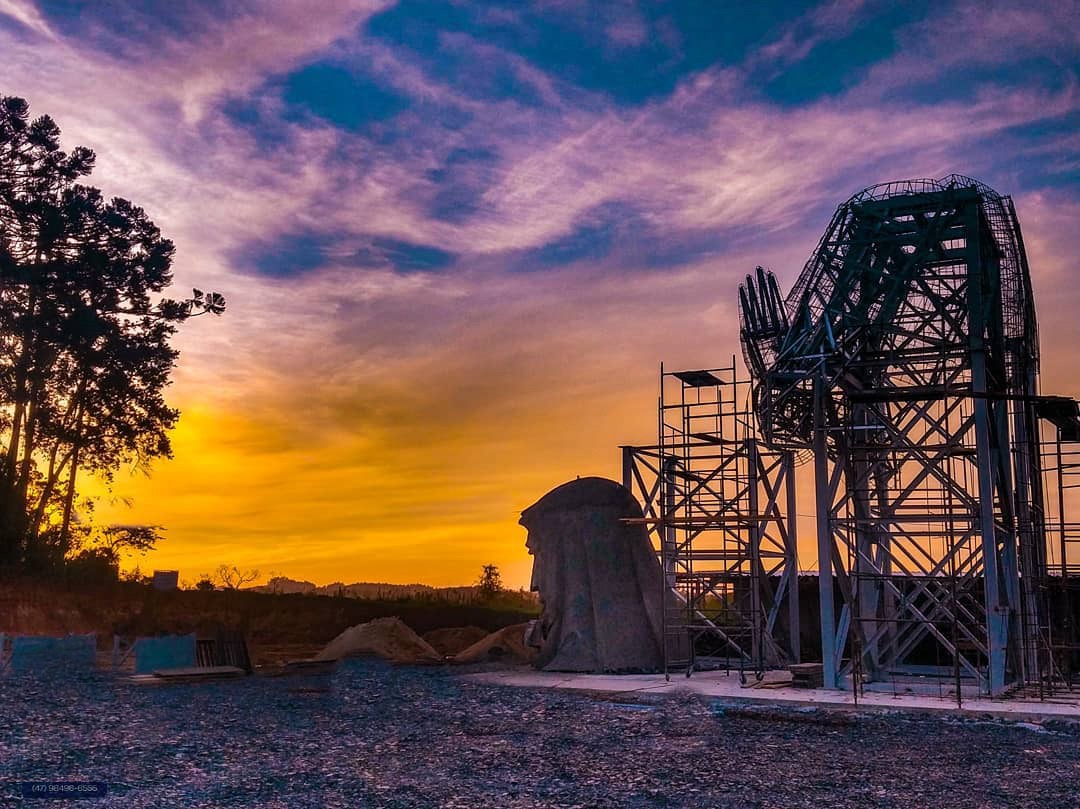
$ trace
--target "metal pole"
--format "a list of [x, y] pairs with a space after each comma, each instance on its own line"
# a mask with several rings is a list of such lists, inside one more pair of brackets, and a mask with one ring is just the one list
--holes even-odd
[[823, 674], [825, 688], [838, 688], [836, 657], [836, 632], [832, 566], [833, 541], [830, 518], [832, 507], [832, 500], [830, 492], [827, 447], [824, 380], [819, 376], [814, 379], [814, 430], [813, 447], [815, 474], [819, 596]]
[[788, 543], [787, 552], [787, 563], [789, 572], [788, 599], [791, 652], [795, 664], [801, 662], [800, 589], [797, 536], [796, 493], [794, 471], [794, 453], [784, 452], [781, 464], [787, 490], [786, 506], [787, 510], [786, 518]]
[[1057, 429], [1056, 449], [1058, 492], [1058, 504], [1059, 536], [1061, 559], [1060, 565], [1061, 569], [1062, 583], [1066, 582], [1068, 574], [1066, 556], [1067, 549], [1065, 515], [1064, 488], [1065, 490], [1062, 450], [1062, 445], [1060, 429]]
[[759, 673], [764, 670], [763, 657], [765, 641], [763, 636], [764, 632], [764, 622], [762, 618], [762, 593], [764, 572], [761, 565], [760, 547], [761, 543], [762, 523], [756, 519], [759, 511], [758, 492], [758, 459], [756, 441], [752, 437], [745, 440], [747, 454], [747, 486], [749, 511], [754, 518], [749, 528], [749, 549], [751, 598], [751, 654]]
[[1003, 601], [1001, 559], [998, 548], [994, 495], [994, 472], [996, 464], [991, 445], [991, 414], [988, 406], [983, 285], [979, 232], [979, 213], [977, 205], [969, 203], [966, 215], [969, 328], [968, 345], [970, 356], [976, 443], [979, 527], [982, 547], [988, 651], [988, 687], [991, 696], [999, 694], [1005, 687], [1009, 626], [1008, 605]]

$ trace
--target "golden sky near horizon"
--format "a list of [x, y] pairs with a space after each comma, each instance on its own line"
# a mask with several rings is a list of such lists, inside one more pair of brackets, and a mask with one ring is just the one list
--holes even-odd
[[[733, 299], [737, 279], [704, 267], [656, 284], [670, 300], [651, 317], [654, 291], [625, 289], [625, 301], [604, 286], [596, 298], [561, 302], [558, 283], [551, 292], [532, 289], [518, 309], [484, 317], [464, 328], [478, 333], [444, 342], [433, 354], [375, 373], [364, 390], [320, 388], [318, 368], [293, 368], [297, 378], [274, 392], [272, 384], [235, 397], [181, 373], [173, 401], [184, 411], [174, 438], [175, 459], [158, 462], [151, 477], [120, 472], [113, 496], [131, 498], [133, 506], [100, 500], [96, 517], [103, 522], [148, 522], [167, 526], [166, 541], [150, 556], [130, 560], [144, 568], [179, 569], [190, 582], [223, 562], [318, 583], [366, 581], [452, 585], [474, 581], [482, 563], [496, 562], [510, 586], [528, 586], [530, 565], [517, 515], [549, 489], [577, 475], [620, 476], [620, 443], [654, 443], [659, 361], [674, 369], [726, 364], [739, 346]], [[1043, 392], [1080, 395], [1072, 349], [1080, 339], [1080, 323], [1071, 315], [1078, 296], [1069, 288], [1056, 295], [1049, 291], [1068, 284], [1068, 254], [1061, 251], [1071, 211], [1053, 211], [1037, 198], [1019, 205], [1033, 270], [1043, 343]], [[816, 552], [807, 515], [813, 513], [812, 492], [800, 485], [800, 567], [815, 569]], [[202, 340], [220, 324], [195, 321], [184, 328], [190, 339]], [[245, 305], [237, 298], [226, 318]], [[506, 351], [479, 348], [504, 342]]]

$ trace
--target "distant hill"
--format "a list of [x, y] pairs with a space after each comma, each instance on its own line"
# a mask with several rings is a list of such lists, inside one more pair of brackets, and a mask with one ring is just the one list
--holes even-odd
[[299, 593], [304, 594], [334, 596], [375, 600], [390, 600], [421, 597], [428, 597], [456, 602], [468, 602], [477, 598], [480, 592], [477, 586], [463, 586], [438, 588], [422, 584], [402, 584], [359, 582], [348, 584], [337, 582], [319, 587], [310, 581], [301, 581], [279, 576], [272, 578], [265, 584], [244, 589], [256, 592], [287, 594]]

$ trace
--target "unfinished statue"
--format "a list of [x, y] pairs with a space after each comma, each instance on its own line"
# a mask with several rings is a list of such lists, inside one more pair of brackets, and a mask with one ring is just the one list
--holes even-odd
[[526, 546], [533, 557], [532, 589], [540, 594], [542, 613], [527, 641], [540, 650], [534, 666], [547, 671], [601, 672], [655, 671], [662, 667], [662, 572], [643, 523], [623, 523], [623, 518], [643, 518], [641, 508], [628, 490], [614, 481], [591, 476], [560, 485], [521, 513], [520, 523], [529, 531]]

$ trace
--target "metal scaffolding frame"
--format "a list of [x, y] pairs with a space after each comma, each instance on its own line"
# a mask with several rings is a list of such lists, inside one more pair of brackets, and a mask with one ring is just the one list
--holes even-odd
[[798, 569], [794, 515], [794, 461], [792, 452], [767, 450], [760, 442], [750, 406], [751, 380], [740, 378], [734, 356], [729, 367], [668, 373], [661, 367], [658, 412], [658, 445], [623, 447], [623, 483], [638, 496], [664, 572], [664, 586], [676, 596], [664, 598], [665, 671], [708, 665], [736, 666], [742, 675], [799, 661]]
[[1012, 202], [972, 179], [952, 175], [943, 179], [887, 183], [863, 191], [841, 205], [789, 296], [782, 301], [775, 278], [761, 269], [740, 288], [742, 343], [755, 385], [755, 407], [764, 439], [774, 448], [812, 453], [814, 468], [824, 680], [836, 688], [908, 674], [950, 676], [994, 695], [1040, 675], [1039, 650], [1048, 625], [1037, 587], [1047, 569], [1038, 405], [1038, 336], [1026, 258]]
[[784, 297], [774, 276], [760, 267], [739, 289], [741, 341], [750, 379], [740, 378], [735, 358], [725, 369], [661, 373], [657, 445], [623, 448], [623, 483], [639, 497], [664, 573], [665, 588], [676, 593], [665, 613], [665, 666], [688, 670], [716, 658], [757, 671], [801, 660], [795, 489], [796, 466], [806, 462], [814, 493], [823, 680], [828, 688], [848, 688], [917, 678], [962, 692], [999, 695], [1018, 689], [1080, 697], [1080, 522], [1068, 518], [1080, 501], [1080, 402], [1039, 393], [1039, 334], [1024, 244], [1012, 201], [971, 178], [951, 175], [942, 179], [893, 182], [867, 188], [840, 206], [789, 295]]
[[1076, 430], [1076, 419], [1080, 412], [1077, 402], [1057, 400], [1042, 408], [1043, 426], [1042, 447], [1044, 490], [1055, 495], [1048, 498], [1044, 525], [1047, 551], [1047, 565], [1037, 582], [1039, 613], [1030, 630], [1039, 640], [1036, 682], [1028, 684], [1044, 699], [1065, 692], [1080, 697], [1080, 522], [1073, 517], [1080, 504], [1080, 430]]

